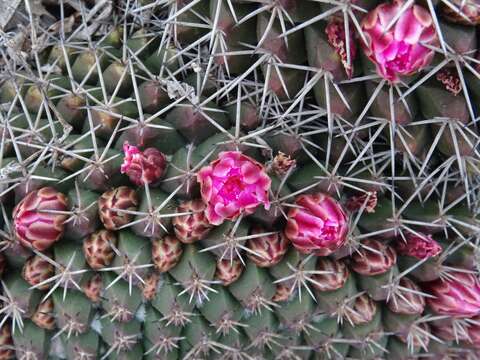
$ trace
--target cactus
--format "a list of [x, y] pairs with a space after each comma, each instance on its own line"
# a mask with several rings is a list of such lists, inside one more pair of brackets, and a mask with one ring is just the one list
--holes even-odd
[[476, 358], [480, 355], [479, 134], [480, 68], [477, 27], [480, 23], [478, 0], [405, 1], [355, 0], [213, 0], [61, 1], [41, 0], [18, 9], [20, 22], [0, 35], [0, 359], [349, 359]]

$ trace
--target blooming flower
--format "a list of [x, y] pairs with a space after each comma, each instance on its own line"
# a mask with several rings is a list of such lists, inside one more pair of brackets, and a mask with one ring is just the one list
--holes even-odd
[[371, 11], [362, 21], [362, 27], [367, 43], [362, 42], [365, 53], [370, 60], [375, 63], [378, 73], [384, 78], [392, 82], [398, 82], [400, 76], [408, 76], [426, 67], [432, 60], [435, 51], [424, 45], [434, 45], [437, 41], [437, 37], [432, 19], [428, 11], [418, 5], [411, 6], [403, 13], [392, 27], [386, 30], [390, 23], [399, 12], [402, 5], [401, 1], [381, 4]]
[[471, 317], [480, 315], [480, 281], [474, 274], [456, 271], [450, 273], [451, 277], [447, 280], [440, 279], [424, 284], [424, 291], [435, 297], [426, 298], [427, 303], [434, 313], [441, 315], [446, 315], [464, 317]]
[[267, 210], [270, 206], [268, 195], [271, 183], [271, 180], [266, 173], [264, 167], [253, 159], [237, 151], [226, 151], [219, 154], [218, 159], [214, 160], [210, 165], [204, 167], [197, 173], [197, 180], [200, 184], [202, 198], [207, 206], [205, 214], [209, 222], [213, 225], [220, 225], [225, 219], [233, 220], [241, 214], [252, 214], [261, 203]]
[[64, 222], [68, 216], [64, 213], [67, 209], [67, 197], [63, 194], [50, 187], [45, 187], [38, 190], [30, 192], [15, 208], [13, 212], [13, 218], [15, 235], [24, 246], [32, 246], [37, 250], [42, 251], [48, 248], [62, 236], [64, 231]]
[[432, 257], [438, 255], [442, 250], [441, 246], [433, 239], [431, 235], [420, 234], [422, 236], [412, 233], [406, 233], [406, 240], [399, 239], [396, 245], [397, 252], [399, 255], [415, 257], [421, 259]]
[[166, 159], [163, 153], [155, 148], [148, 148], [142, 152], [135, 146], [130, 145], [125, 141], [123, 149], [125, 155], [123, 164], [121, 166], [121, 173], [127, 174], [133, 183], [139, 186], [144, 185], [145, 183], [149, 184], [157, 182], [163, 175], [166, 165]]
[[327, 256], [336, 250], [344, 244], [348, 230], [347, 217], [340, 204], [334, 198], [322, 193], [301, 195], [295, 201], [296, 206], [291, 208], [288, 213], [288, 219], [285, 231], [286, 235], [297, 249], [304, 253], [314, 252], [318, 255], [323, 256]]

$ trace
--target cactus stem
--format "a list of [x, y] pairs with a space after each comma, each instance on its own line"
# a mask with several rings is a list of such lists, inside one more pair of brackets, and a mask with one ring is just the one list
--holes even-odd
[[183, 284], [179, 283], [175, 283], [175, 285], [183, 285], [184, 289], [177, 295], [179, 296], [187, 294], [190, 294], [189, 299], [190, 304], [194, 299], [198, 304], [202, 304], [206, 300], [210, 300], [207, 293], [212, 292], [217, 293], [219, 292], [210, 286], [218, 283], [219, 285], [220, 281], [212, 281], [203, 279], [197, 274], [193, 268], [192, 269], [193, 272], [190, 279]]
[[154, 353], [159, 356], [162, 353], [168, 353], [172, 351], [174, 349], [178, 349], [179, 347], [178, 343], [186, 338], [184, 337], [162, 337], [161, 339], [156, 342], [153, 346], [144, 353], [144, 355], [148, 355]]
[[84, 274], [90, 270], [86, 269], [71, 271], [71, 268], [76, 255], [76, 252], [73, 253], [68, 262], [65, 266], [54, 261], [47, 256], [40, 252], [32, 248], [36, 255], [40, 256], [44, 260], [48, 262], [55, 267], [58, 273], [43, 281], [29, 288], [32, 289], [42, 288], [43, 285], [54, 283], [54, 284], [43, 298], [42, 302], [49, 298], [58, 287], [63, 286], [63, 301], [65, 301], [67, 295], [67, 291], [71, 284], [78, 290], [83, 291], [75, 278], [79, 275]]
[[311, 254], [304, 259], [295, 267], [288, 263], [287, 265], [291, 272], [291, 274], [284, 277], [276, 280], [274, 284], [285, 282], [293, 282], [290, 287], [290, 291], [289, 295], [292, 295], [296, 289], [300, 302], [302, 298], [302, 288], [304, 288], [313, 300], [316, 302], [316, 298], [313, 293], [308, 284], [310, 283], [315, 285], [322, 286], [317, 281], [312, 278], [312, 276], [317, 275], [321, 275], [332, 274], [332, 271], [306, 270], [304, 269], [305, 265], [313, 259], [314, 254]]
[[11, 292], [3, 281], [1, 281], [2, 287], [5, 295], [0, 295], [0, 300], [2, 301], [3, 305], [2, 309], [0, 309], [0, 315], [4, 315], [0, 323], [0, 327], [2, 327], [10, 316], [12, 324], [12, 333], [14, 334], [17, 327], [21, 333], [23, 330], [23, 320], [22, 315], [26, 311], [20, 307], [12, 296]]

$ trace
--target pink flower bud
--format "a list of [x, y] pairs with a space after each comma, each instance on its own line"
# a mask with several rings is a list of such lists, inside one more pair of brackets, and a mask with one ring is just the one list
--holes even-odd
[[442, 250], [441, 246], [433, 239], [431, 235], [420, 234], [422, 235], [420, 236], [413, 233], [407, 233], [405, 237], [406, 237], [406, 241], [402, 238], [398, 239], [396, 245], [396, 250], [399, 255], [415, 257], [421, 259], [432, 257], [438, 255]]
[[411, 315], [422, 314], [424, 310], [425, 306], [425, 300], [421, 293], [420, 288], [411, 280], [405, 277], [401, 277], [399, 284], [400, 286], [398, 292], [395, 293], [388, 299], [387, 304], [388, 308], [393, 312], [399, 314]]
[[[447, 4], [451, 5], [449, 6], [442, 2], [440, 8], [442, 12], [443, 17], [447, 19], [448, 21], [459, 24], [472, 26], [480, 24], [480, 5], [478, 0], [453, 0]], [[449, 7], [453, 5], [453, 8]]]
[[333, 291], [342, 288], [346, 283], [350, 274], [349, 270], [345, 263], [341, 260], [333, 260], [327, 257], [323, 257], [317, 259], [316, 266], [316, 270], [324, 273], [317, 273], [312, 276], [313, 282], [312, 283], [313, 287], [319, 291]]
[[462, 87], [461, 82], [458, 76], [457, 69], [453, 70], [445, 67], [438, 71], [436, 75], [436, 79], [442, 83], [445, 87], [445, 88], [456, 96], [462, 91]]
[[288, 213], [288, 220], [285, 230], [285, 234], [293, 244], [300, 252], [305, 253], [315, 252], [316, 255], [322, 256], [326, 256], [332, 253], [344, 244], [348, 230], [347, 217], [340, 204], [334, 198], [322, 193], [302, 195], [296, 198], [295, 205], [297, 206], [291, 208]]
[[426, 283], [423, 287], [425, 292], [434, 296], [434, 298], [427, 297], [427, 303], [433, 312], [440, 315], [446, 315], [463, 317], [470, 317], [480, 315], [480, 281], [475, 275], [458, 271], [456, 272], [451, 272], [448, 280], [438, 279], [434, 281]]
[[276, 292], [272, 299], [272, 301], [276, 303], [278, 302], [282, 302], [287, 301], [290, 297], [292, 293], [288, 287], [285, 284], [279, 283], [277, 284], [276, 285]]
[[296, 166], [296, 160], [291, 158], [290, 156], [283, 153], [283, 152], [279, 151], [277, 155], [273, 158], [272, 165], [272, 169], [275, 174], [281, 177], [282, 176], [286, 174], [291, 168]]
[[202, 198], [207, 206], [205, 214], [209, 222], [213, 225], [220, 225], [225, 219], [234, 220], [241, 214], [252, 214], [261, 203], [267, 210], [270, 206], [268, 197], [271, 181], [262, 165], [251, 158], [236, 151], [226, 151], [219, 154], [218, 158], [200, 170], [197, 175], [197, 180], [200, 184]]
[[59, 212], [67, 211], [67, 197], [63, 194], [50, 187], [45, 187], [29, 193], [15, 208], [13, 212], [13, 219], [15, 235], [23, 245], [27, 247], [32, 246], [39, 251], [43, 251], [58, 241], [63, 234], [64, 230], [64, 225], [67, 215]]
[[387, 245], [383, 242], [371, 239], [367, 239], [362, 243], [363, 247], [353, 254], [351, 258], [351, 269], [362, 275], [371, 276], [382, 274], [386, 272], [396, 264], [397, 256], [395, 251], [392, 247]]
[[[269, 235], [266, 235], [249, 239], [246, 246], [254, 253], [247, 252], [247, 256], [259, 267], [271, 267], [281, 261], [288, 249], [289, 242], [282, 232]], [[252, 231], [252, 235], [256, 235], [268, 232], [260, 227], [254, 227]]]
[[218, 259], [216, 266], [215, 279], [222, 283], [222, 285], [227, 286], [239, 279], [243, 272], [244, 267], [241, 261], [237, 259]]
[[121, 173], [127, 174], [132, 182], [138, 186], [155, 183], [161, 178], [165, 170], [166, 164], [166, 159], [163, 153], [155, 148], [148, 148], [142, 152], [135, 146], [129, 145], [128, 142], [125, 142], [123, 149], [125, 155], [123, 163], [121, 167]]
[[183, 249], [182, 244], [175, 236], [168, 235], [161, 239], [155, 239], [152, 243], [152, 259], [156, 269], [161, 273], [166, 272], [178, 264], [183, 253]]
[[373, 320], [378, 309], [377, 303], [366, 294], [363, 294], [355, 299], [352, 307], [346, 309], [346, 316], [348, 320], [352, 323], [356, 325], [361, 325], [369, 323]]
[[98, 201], [99, 216], [105, 228], [109, 230], [116, 230], [132, 221], [133, 215], [129, 211], [135, 211], [139, 203], [138, 197], [134, 189], [125, 186], [121, 186], [117, 188], [107, 191], [101, 195]]
[[365, 16], [362, 22], [362, 27], [367, 43], [362, 42], [366, 56], [376, 65], [377, 71], [383, 78], [392, 82], [399, 82], [401, 76], [411, 75], [424, 68], [430, 63], [434, 55], [434, 51], [424, 45], [436, 45], [437, 37], [433, 21], [428, 11], [419, 5], [410, 6], [387, 31], [387, 27], [403, 5], [402, 1], [396, 1], [392, 3], [384, 3], [378, 6]]
[[347, 49], [345, 38], [345, 27], [343, 19], [339, 19], [335, 17], [332, 17], [331, 20], [324, 30], [327, 35], [328, 41], [332, 46], [335, 50], [341, 61], [346, 73], [349, 78], [351, 78], [353, 74], [353, 62], [356, 56], [357, 49], [355, 44], [354, 33], [354, 27], [351, 23], [349, 29], [350, 29], [348, 38], [350, 51], [350, 62], [348, 62]]
[[186, 213], [191, 212], [191, 214], [181, 215], [177, 215], [173, 217], [172, 222], [176, 236], [182, 243], [192, 243], [205, 238], [212, 228], [205, 215], [205, 210], [206, 206], [201, 199], [196, 199], [194, 200], [190, 200], [180, 203], [176, 210], [176, 213]]
[[364, 211], [368, 213], [374, 213], [377, 205], [377, 191], [372, 192], [360, 195], [356, 195], [349, 198], [346, 203], [346, 207], [349, 211], [354, 212], [359, 210], [364, 206]]

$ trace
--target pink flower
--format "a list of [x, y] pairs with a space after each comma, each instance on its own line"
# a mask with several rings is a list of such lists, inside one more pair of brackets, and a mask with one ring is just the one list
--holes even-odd
[[200, 169], [197, 175], [197, 180], [200, 184], [202, 198], [207, 206], [205, 213], [208, 221], [213, 225], [220, 225], [225, 219], [233, 220], [241, 214], [252, 214], [261, 203], [267, 210], [270, 205], [268, 196], [271, 183], [271, 179], [267, 175], [263, 166], [251, 158], [237, 151], [226, 151], [219, 154], [218, 159], [214, 160], [211, 164]]
[[405, 237], [406, 241], [403, 239], [398, 239], [396, 246], [396, 250], [399, 255], [415, 257], [421, 259], [432, 257], [438, 255], [442, 250], [441, 246], [433, 239], [431, 235], [420, 234], [422, 235], [420, 236], [413, 233], [407, 233]]
[[304, 253], [314, 252], [318, 255], [323, 256], [327, 256], [336, 250], [344, 244], [348, 230], [347, 217], [344, 211], [339, 203], [328, 195], [321, 193], [307, 195], [301, 195], [295, 200], [296, 207], [292, 207], [289, 211], [287, 224], [285, 230], [286, 235], [297, 249]]
[[157, 182], [163, 175], [166, 165], [166, 159], [163, 153], [155, 148], [148, 148], [142, 152], [135, 146], [130, 145], [125, 141], [123, 149], [125, 155], [123, 164], [121, 166], [121, 173], [127, 174], [133, 183], [139, 186], [144, 185], [145, 183], [149, 184]]
[[480, 315], [480, 280], [473, 274], [456, 271], [450, 273], [451, 277], [447, 280], [440, 279], [424, 284], [424, 291], [434, 296], [434, 298], [426, 297], [427, 303], [433, 312], [440, 315], [446, 315], [464, 317], [471, 317]]
[[401, 1], [394, 2], [381, 4], [371, 11], [362, 21], [362, 27], [367, 43], [362, 42], [365, 53], [376, 66], [379, 74], [386, 79], [392, 82], [398, 82], [400, 76], [408, 76], [426, 67], [432, 59], [435, 52], [424, 45], [436, 45], [437, 37], [434, 25], [429, 12], [419, 5], [414, 5], [408, 8], [388, 31], [386, 29], [390, 22], [399, 12], [402, 5]]
[[40, 251], [44, 251], [56, 242], [63, 235], [64, 229], [64, 223], [67, 217], [66, 213], [67, 209], [67, 197], [63, 194], [50, 187], [46, 187], [30, 192], [15, 208], [13, 212], [13, 219], [15, 235], [24, 246], [31, 246]]

